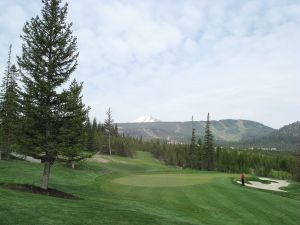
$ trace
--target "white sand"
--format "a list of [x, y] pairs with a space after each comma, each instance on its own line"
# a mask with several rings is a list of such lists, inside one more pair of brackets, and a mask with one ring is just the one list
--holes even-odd
[[[280, 188], [285, 187], [287, 187], [289, 184], [290, 183], [285, 180], [277, 180], [266, 178], [258, 178], [261, 180], [268, 180], [272, 182], [269, 184], [265, 184], [258, 181], [249, 181], [250, 184], [246, 183], [245, 182], [245, 186], [255, 188], [268, 190], [284, 192], [288, 192], [280, 189]], [[242, 182], [238, 181], [239, 184], [242, 184], [240, 183]]]

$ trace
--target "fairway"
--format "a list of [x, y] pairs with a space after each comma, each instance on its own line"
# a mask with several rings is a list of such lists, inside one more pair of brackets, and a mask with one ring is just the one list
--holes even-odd
[[132, 175], [119, 178], [112, 181], [113, 182], [118, 184], [135, 186], [148, 187], [166, 187], [187, 186], [201, 184], [210, 182], [212, 180], [219, 177], [224, 176], [223, 174], [208, 173], [206, 174], [185, 174], [180, 173], [178, 174], [160, 174], [138, 175]]
[[[218, 224], [227, 225], [297, 225], [300, 220], [300, 203], [299, 199], [300, 185], [295, 183], [285, 189], [288, 193], [280, 193], [269, 191], [263, 191], [240, 186], [232, 179], [237, 179], [239, 175], [213, 172], [206, 172], [179, 168], [163, 165], [146, 152], [137, 152], [133, 158], [100, 155], [78, 164], [75, 170], [65, 166], [65, 164], [56, 163], [52, 170], [50, 187], [77, 196], [83, 200], [71, 200], [15, 191], [0, 187], [0, 225], [55, 225], [174, 225], [214, 225]], [[19, 161], [0, 161], [0, 183], [19, 183], [39, 185], [42, 168], [42, 164], [35, 164], [17, 160]], [[99, 157], [106, 159], [99, 161]]]

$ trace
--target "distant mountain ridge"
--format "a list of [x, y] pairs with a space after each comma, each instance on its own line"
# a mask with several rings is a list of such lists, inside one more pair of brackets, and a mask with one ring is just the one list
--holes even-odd
[[300, 122], [298, 121], [291, 124], [283, 126], [283, 127], [270, 133], [269, 134], [262, 137], [255, 137], [248, 139], [244, 139], [241, 144], [246, 147], [252, 146], [253, 147], [267, 147], [269, 148], [276, 147], [277, 149], [294, 150], [300, 147]]
[[287, 137], [292, 139], [294, 138], [298, 139], [300, 136], [300, 121], [297, 121], [288, 125], [283, 126], [283, 127], [271, 134], [271, 135], [276, 136]]
[[[129, 123], [122, 123], [118, 124], [120, 132], [130, 136], [138, 137], [142, 137], [145, 139], [151, 139], [155, 138], [164, 139], [168, 139], [180, 141], [189, 141], [191, 137], [192, 127], [192, 121], [180, 122], [154, 122], [154, 121], [150, 123], [141, 122]], [[240, 120], [227, 119], [218, 121], [212, 120], [211, 123], [211, 129], [214, 136], [215, 140], [220, 141], [240, 142], [241, 140], [257, 138], [268, 135], [277, 130], [254, 121], [244, 120]], [[195, 121], [194, 126], [196, 130], [196, 135], [201, 137], [204, 136], [205, 121]]]

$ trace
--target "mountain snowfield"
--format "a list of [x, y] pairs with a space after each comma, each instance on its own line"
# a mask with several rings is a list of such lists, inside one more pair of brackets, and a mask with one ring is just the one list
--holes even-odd
[[134, 123], [140, 123], [155, 122], [159, 122], [161, 121], [157, 119], [150, 115], [147, 114], [138, 118], [131, 122]]

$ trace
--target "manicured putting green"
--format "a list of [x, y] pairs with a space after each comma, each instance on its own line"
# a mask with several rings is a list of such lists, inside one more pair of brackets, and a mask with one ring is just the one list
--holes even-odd
[[112, 180], [113, 184], [114, 183], [125, 185], [135, 186], [148, 187], [166, 187], [185, 186], [201, 184], [210, 182], [213, 179], [221, 175], [217, 174], [144, 174], [142, 175], [132, 175], [119, 178]]

